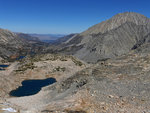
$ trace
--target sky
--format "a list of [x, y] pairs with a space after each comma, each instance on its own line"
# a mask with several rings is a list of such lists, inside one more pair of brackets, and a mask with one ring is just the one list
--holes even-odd
[[62, 34], [79, 33], [100, 22], [110, 18], [118, 13], [127, 12], [135, 12], [140, 13], [148, 17], [150, 17], [150, 0], [0, 0], [0, 28], [2, 28], [10, 30], [14, 32], [34, 33], [43, 34]]

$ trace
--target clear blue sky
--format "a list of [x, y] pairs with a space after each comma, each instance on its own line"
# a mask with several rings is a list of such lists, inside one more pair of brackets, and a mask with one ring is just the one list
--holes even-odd
[[150, 17], [150, 0], [0, 0], [0, 28], [3, 28], [8, 29], [12, 31], [18, 32], [33, 33], [52, 33], [67, 34], [72, 33], [81, 32], [85, 30], [89, 27], [111, 17], [116, 14], [122, 12], [130, 11], [131, 12], [137, 12], [143, 14], [148, 17]]

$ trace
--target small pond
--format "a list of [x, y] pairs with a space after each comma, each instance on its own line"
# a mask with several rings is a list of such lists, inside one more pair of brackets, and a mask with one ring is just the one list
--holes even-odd
[[16, 58], [16, 60], [21, 60], [27, 56], [18, 56], [20, 57]]
[[22, 82], [22, 86], [18, 87], [17, 89], [10, 92], [10, 96], [20, 97], [24, 96], [28, 96], [36, 94], [42, 89], [40, 88], [47, 86], [56, 82], [56, 79], [54, 78], [47, 78], [49, 79], [39, 80], [26, 80]]
[[0, 65], [0, 68], [5, 68], [9, 66], [10, 65]]
[[6, 68], [10, 65], [0, 65], [0, 71], [2, 70], [6, 70], [4, 69]]

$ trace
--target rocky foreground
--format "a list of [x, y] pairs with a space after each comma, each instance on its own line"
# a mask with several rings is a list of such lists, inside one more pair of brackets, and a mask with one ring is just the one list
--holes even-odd
[[[13, 108], [16, 112], [21, 113], [80, 113], [135, 113], [150, 113], [150, 54], [144, 55], [131, 52], [129, 55], [124, 55], [115, 59], [105, 61], [101, 61], [94, 65], [89, 65], [79, 62], [72, 60], [72, 57], [61, 57], [59, 56], [51, 57], [51, 59], [45, 59], [50, 57], [50, 55], [46, 55], [39, 57], [34, 57], [38, 60], [32, 59], [32, 64], [33, 68], [27, 69], [23, 68], [26, 60], [28, 63], [31, 59], [26, 59], [21, 62], [20, 67], [13, 69], [9, 67], [8, 71], [12, 69], [13, 71], [7, 75], [2, 76], [2, 73], [0, 78], [6, 79], [1, 85], [1, 101], [0, 105], [1, 113], [7, 112], [1, 108]], [[19, 86], [22, 80], [31, 78], [32, 79], [36, 78], [43, 79], [41, 78], [54, 77], [58, 80], [55, 84], [45, 87], [37, 94], [32, 96], [20, 97], [10, 97], [8, 94], [10, 90]], [[14, 62], [13, 67], [17, 66]], [[58, 72], [58, 66], [60, 67]], [[66, 69], [62, 68], [62, 65]]]
[[[37, 55], [33, 57], [28, 56], [25, 58], [21, 60], [14, 62], [6, 62], [5, 60], [6, 63], [1, 62], [1, 63], [9, 65], [9, 67], [5, 68], [5, 70], [0, 71], [0, 78], [1, 76], [0, 83], [0, 110], [1, 110], [2, 108], [15, 107], [15, 109], [19, 109], [18, 107], [16, 108], [15, 105], [16, 104], [10, 104], [10, 103], [6, 101], [9, 97], [10, 99], [9, 93], [10, 91], [15, 89], [22, 85], [21, 84], [21, 83], [23, 80], [34, 79], [44, 79], [52, 77], [56, 79], [57, 81], [61, 81], [69, 77], [79, 71], [85, 68], [89, 65], [78, 60], [71, 56], [60, 55], [54, 54], [56, 55], [48, 54], [40, 54], [42, 55]], [[0, 111], [1, 112], [3, 113], [4, 111]]]

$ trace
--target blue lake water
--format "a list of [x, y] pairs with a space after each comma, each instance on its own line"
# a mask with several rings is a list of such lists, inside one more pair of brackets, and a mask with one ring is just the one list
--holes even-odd
[[10, 65], [0, 65], [0, 68], [5, 68], [9, 66]]
[[22, 82], [22, 86], [18, 87], [17, 89], [10, 92], [10, 96], [20, 97], [24, 96], [28, 96], [36, 94], [41, 90], [41, 88], [52, 84], [56, 82], [56, 79], [54, 78], [47, 78], [49, 79], [39, 80], [26, 80]]
[[5, 70], [5, 68], [6, 68], [10, 65], [0, 65], [0, 71]]
[[16, 58], [16, 60], [20, 60], [26, 57], [27, 56], [18, 56], [20, 57]]

